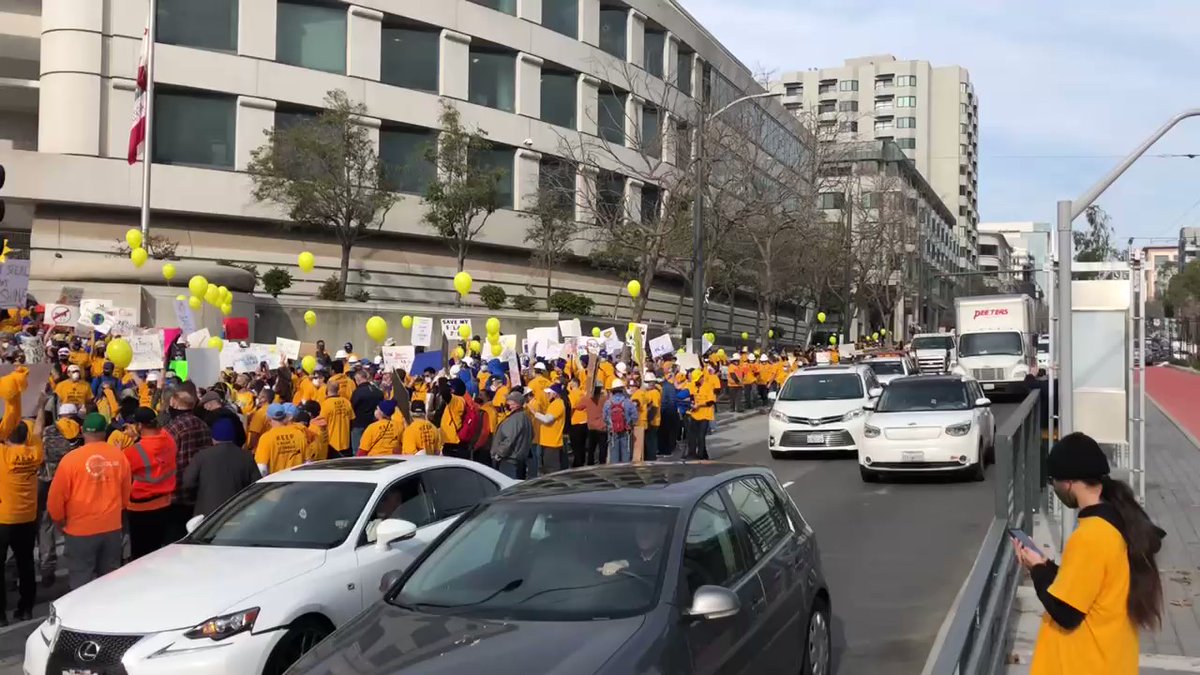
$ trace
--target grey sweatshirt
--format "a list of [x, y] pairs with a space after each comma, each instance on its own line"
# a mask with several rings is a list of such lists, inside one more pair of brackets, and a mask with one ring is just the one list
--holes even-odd
[[523, 462], [530, 452], [533, 439], [533, 427], [528, 415], [522, 409], [510, 414], [498, 427], [492, 441], [491, 452], [492, 456], [499, 461], [506, 460]]

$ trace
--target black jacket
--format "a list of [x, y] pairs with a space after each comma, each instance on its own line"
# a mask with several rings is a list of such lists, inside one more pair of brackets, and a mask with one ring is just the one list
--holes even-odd
[[383, 399], [383, 392], [379, 387], [372, 383], [357, 386], [351, 397], [350, 401], [354, 414], [354, 418], [351, 427], [364, 429], [375, 421], [375, 412], [379, 404]]
[[213, 428], [218, 420], [224, 418], [228, 419], [234, 424], [234, 443], [240, 447], [245, 447], [247, 441], [247, 437], [244, 424], [240, 415], [236, 412], [228, 407], [223, 405], [222, 407], [212, 411], [208, 410], [201, 410], [199, 414], [202, 420], [208, 425], [210, 430]]
[[251, 453], [232, 443], [222, 442], [201, 450], [189, 464], [183, 475], [183, 489], [196, 498], [194, 515], [211, 515], [220, 505], [246, 487], [260, 479], [261, 475]]

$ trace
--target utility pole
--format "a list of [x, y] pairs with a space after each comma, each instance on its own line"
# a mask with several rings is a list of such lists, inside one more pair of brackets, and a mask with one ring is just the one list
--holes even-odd
[[[853, 223], [853, 195], [849, 181], [843, 194], [844, 201], [843, 205], [845, 229], [844, 248], [847, 257], [844, 272], [843, 284], [844, 292], [843, 323], [843, 335], [840, 341], [853, 341], [850, 333], [852, 304], [851, 295], [853, 259], [853, 239], [852, 235]], [[852, 163], [851, 168], [851, 178], [854, 174], [855, 170]]]

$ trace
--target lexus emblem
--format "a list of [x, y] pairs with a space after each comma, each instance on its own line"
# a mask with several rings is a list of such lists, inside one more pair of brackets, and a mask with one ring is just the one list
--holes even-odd
[[94, 641], [86, 641], [79, 646], [76, 651], [76, 655], [79, 660], [83, 662], [90, 662], [94, 661], [99, 657], [101, 650], [101, 645]]

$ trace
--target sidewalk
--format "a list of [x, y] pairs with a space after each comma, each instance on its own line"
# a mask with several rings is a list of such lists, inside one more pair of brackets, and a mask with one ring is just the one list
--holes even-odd
[[[1146, 444], [1146, 509], [1153, 521], [1168, 532], [1158, 559], [1164, 593], [1164, 615], [1161, 630], [1141, 634], [1141, 673], [1160, 675], [1168, 673], [1200, 673], [1200, 505], [1200, 405], [1200, 373], [1165, 367], [1153, 367], [1146, 370], [1147, 399]], [[1009, 674], [1026, 673], [1042, 612], [1041, 606], [1027, 580], [1019, 590], [1014, 610], [1017, 615]], [[1051, 544], [1051, 537], [1045, 520], [1038, 516], [1033, 539], [1040, 546]], [[1050, 555], [1057, 557], [1051, 546]]]

